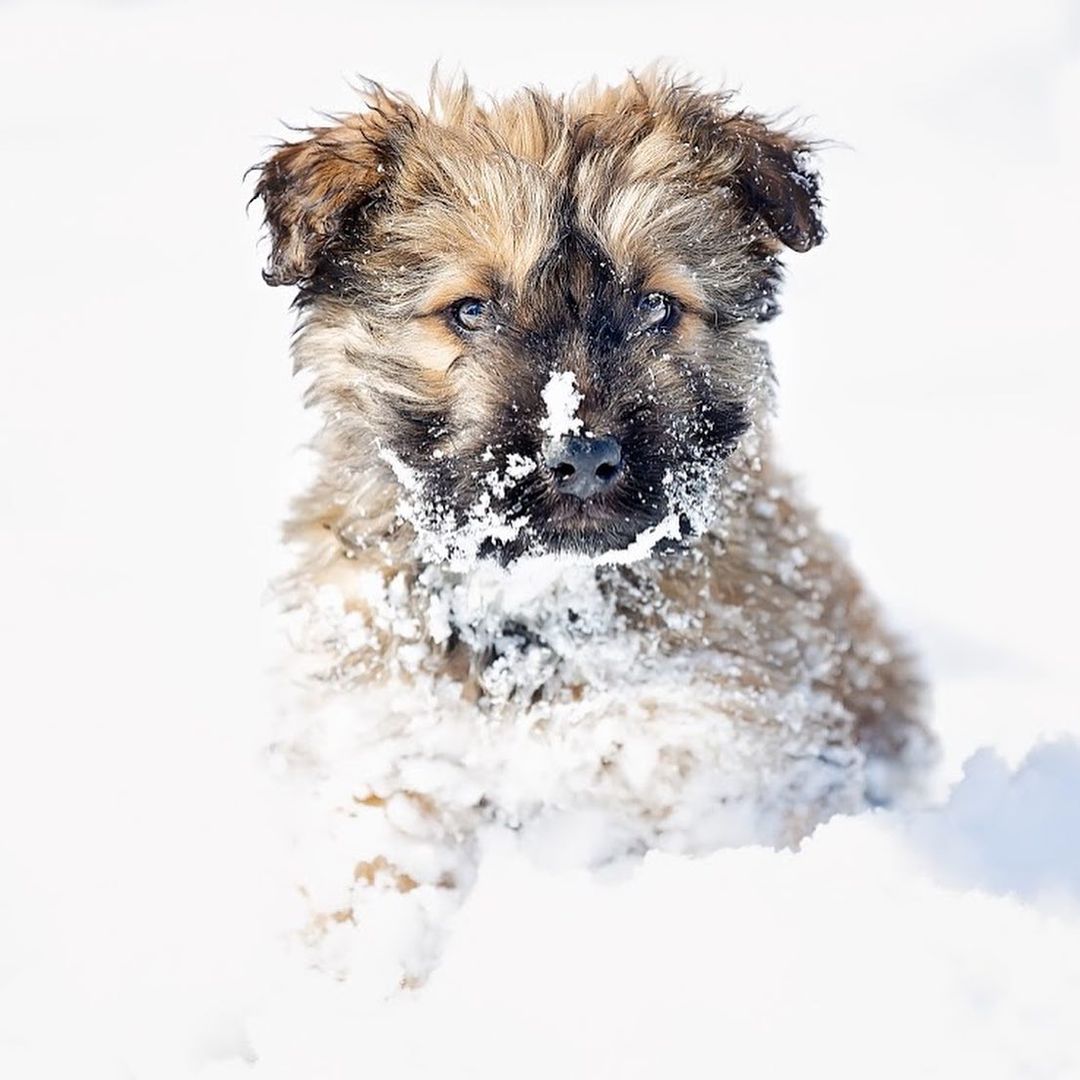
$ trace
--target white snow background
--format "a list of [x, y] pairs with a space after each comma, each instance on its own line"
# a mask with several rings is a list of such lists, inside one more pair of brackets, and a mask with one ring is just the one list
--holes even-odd
[[[324, 1080], [372, 1076], [497, 1078], [1080, 1077], [1080, 708], [1077, 703], [1078, 308], [1080, 33], [1073, 4], [1048, 2], [768, 3], [322, 3], [9, 5], [0, 6], [0, 723], [0, 1075], [7, 1080], [129, 1078]], [[289, 294], [261, 284], [258, 216], [241, 175], [285, 129], [354, 102], [345, 78], [358, 72], [419, 93], [436, 58], [493, 92], [536, 81], [563, 89], [593, 73], [609, 80], [660, 55], [741, 90], [752, 108], [807, 117], [807, 130], [841, 143], [822, 157], [830, 237], [816, 253], [790, 257], [783, 317], [769, 329], [781, 382], [781, 449], [928, 664], [945, 751], [940, 806], [916, 813], [880, 812], [829, 822], [795, 853], [741, 848], [694, 861], [654, 855], [612, 879], [495, 849], [460, 917], [443, 964], [422, 993], [385, 1005], [362, 1003], [346, 985], [303, 970], [281, 943], [292, 912], [274, 784], [261, 754], [275, 709], [266, 582], [280, 565], [276, 524], [305, 464], [297, 448], [310, 430], [288, 372]]]

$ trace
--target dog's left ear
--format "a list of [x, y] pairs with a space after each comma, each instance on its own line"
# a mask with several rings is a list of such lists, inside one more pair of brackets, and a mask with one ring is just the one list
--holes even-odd
[[729, 94], [705, 94], [693, 88], [674, 86], [670, 88], [670, 106], [681, 138], [696, 159], [699, 182], [731, 190], [740, 203], [748, 224], [765, 226], [770, 235], [795, 251], [804, 252], [816, 246], [824, 237], [818, 176], [811, 162], [813, 144], [780, 129], [769, 126], [762, 118], [747, 112], [728, 112]]
[[771, 129], [758, 119], [739, 114], [723, 122], [723, 132], [734, 145], [736, 158], [733, 176], [737, 190], [749, 213], [760, 218], [780, 241], [795, 251], [805, 252], [824, 240], [825, 230], [821, 220], [821, 200], [818, 175], [811, 162], [812, 146], [782, 131]]

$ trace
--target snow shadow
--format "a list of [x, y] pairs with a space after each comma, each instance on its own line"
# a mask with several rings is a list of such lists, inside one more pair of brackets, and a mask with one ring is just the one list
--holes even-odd
[[1066, 896], [1080, 902], [1080, 740], [1061, 738], [1035, 746], [1014, 772], [992, 749], [982, 749], [966, 761], [963, 777], [944, 806], [913, 815], [905, 824], [904, 831], [916, 851], [929, 861], [939, 879], [952, 886], [975, 888], [1030, 899]]

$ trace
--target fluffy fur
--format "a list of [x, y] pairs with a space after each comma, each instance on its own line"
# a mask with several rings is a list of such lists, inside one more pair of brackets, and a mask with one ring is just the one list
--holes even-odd
[[[257, 179], [273, 247], [265, 280], [299, 287], [295, 364], [310, 373], [308, 401], [323, 414], [318, 481], [297, 503], [287, 534], [298, 545], [298, 567], [284, 587], [311, 678], [298, 729], [282, 745], [314, 774], [338, 834], [341, 877], [309, 892], [319, 935], [350, 933], [376, 889], [410, 897], [424, 926], [471, 878], [478, 830], [489, 825], [540, 830], [557, 816], [606, 822], [585, 862], [658, 845], [692, 851], [750, 839], [790, 845], [825, 817], [889, 797], [932, 746], [920, 717], [919, 685], [905, 651], [889, 633], [845, 558], [773, 463], [767, 434], [774, 380], [755, 326], [776, 314], [782, 250], [807, 251], [824, 237], [810, 144], [732, 106], [729, 98], [652, 72], [613, 88], [587, 87], [566, 97], [528, 90], [502, 101], [482, 102], [468, 86], [435, 86], [427, 108], [373, 85], [363, 109], [277, 149]], [[572, 430], [616, 437], [623, 451], [618, 482], [586, 503], [562, 493], [551, 469], [552, 386], [568, 390]], [[401, 957], [403, 978], [421, 975], [431, 960], [421, 947]], [[455, 314], [464, 298], [483, 302], [468, 328]], [[665, 318], [649, 323], [642, 298], [663, 297]]]

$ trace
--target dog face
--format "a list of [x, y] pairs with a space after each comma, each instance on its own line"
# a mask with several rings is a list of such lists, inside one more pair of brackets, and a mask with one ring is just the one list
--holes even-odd
[[297, 361], [314, 372], [311, 396], [322, 405], [345, 459], [343, 477], [391, 466], [417, 529], [444, 550], [511, 559], [524, 553], [565, 550], [594, 555], [625, 549], [645, 532], [682, 539], [708, 524], [723, 483], [723, 461], [762, 414], [769, 396], [768, 360], [752, 329], [774, 313], [781, 245], [805, 251], [821, 239], [816, 178], [806, 165], [806, 145], [726, 106], [728, 100], [656, 76], [603, 91], [591, 87], [567, 99], [529, 91], [500, 103], [481, 106], [467, 87], [436, 90], [428, 111], [375, 87], [365, 112], [280, 149], [262, 168], [256, 192], [264, 203], [273, 246], [267, 281], [300, 286]]

